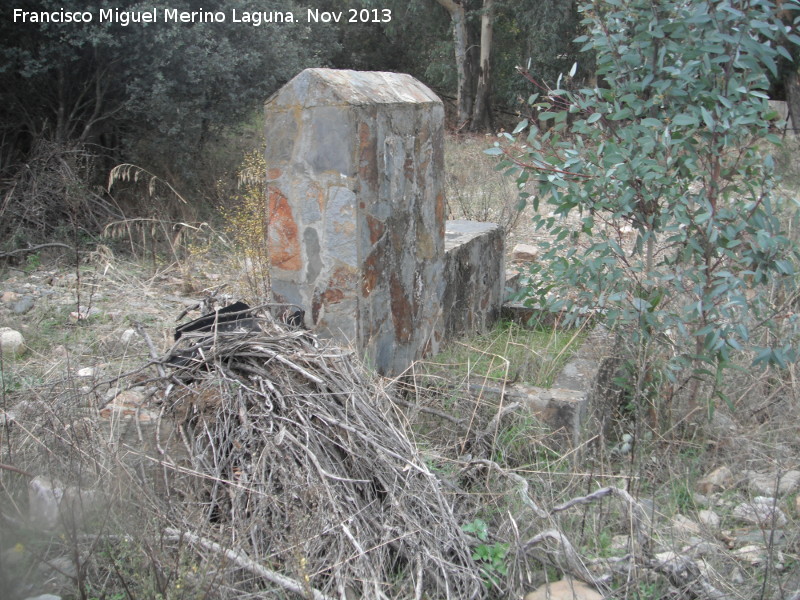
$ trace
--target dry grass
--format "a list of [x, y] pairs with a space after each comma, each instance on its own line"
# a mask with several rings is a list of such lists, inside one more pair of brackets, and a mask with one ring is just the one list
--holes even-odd
[[492, 157], [485, 155], [484, 151], [492, 145], [493, 139], [485, 136], [451, 136], [446, 137], [445, 146], [445, 187], [450, 219], [462, 219], [495, 223], [501, 226], [507, 235], [513, 232], [519, 224], [523, 214], [518, 195], [519, 190], [513, 179], [496, 170], [496, 160]]

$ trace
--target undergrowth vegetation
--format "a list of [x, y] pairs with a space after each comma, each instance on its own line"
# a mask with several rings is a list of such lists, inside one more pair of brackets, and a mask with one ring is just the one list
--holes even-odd
[[[343, 349], [271, 320], [253, 337], [185, 338], [173, 347], [175, 317], [229, 292], [259, 301], [269, 297], [266, 244], [269, 207], [260, 154], [249, 154], [239, 170], [240, 189], [225, 192], [229, 205], [219, 219], [196, 220], [167, 213], [126, 220], [112, 210], [105, 218], [116, 236], [55, 261], [43, 250], [3, 265], [0, 323], [17, 326], [27, 338], [27, 354], [0, 356], [0, 597], [18, 600], [49, 591], [70, 599], [207, 598], [520, 598], [538, 585], [567, 575], [590, 583], [610, 600], [796, 600], [800, 591], [800, 378], [788, 348], [795, 344], [797, 214], [792, 200], [800, 191], [795, 139], [785, 139], [770, 167], [765, 142], [745, 139], [739, 162], [729, 163], [741, 139], [716, 128], [726, 116], [700, 101], [689, 108], [668, 85], [660, 99], [615, 98], [611, 87], [570, 95], [557, 89], [541, 96], [554, 110], [564, 98], [578, 103], [539, 116], [555, 127], [524, 139], [506, 155], [528, 180], [502, 179], [478, 138], [447, 137], [450, 216], [498, 220], [508, 233], [524, 236], [519, 193], [527, 200], [547, 251], [531, 268], [531, 282], [562, 293], [544, 306], [582, 326], [531, 328], [508, 322], [464, 338], [393, 379], [378, 379]], [[595, 360], [599, 376], [585, 375], [583, 392], [550, 389], [568, 364], [578, 373]], [[660, 45], [659, 26], [683, 35], [683, 22], [710, 27], [702, 15], [637, 31], [637, 40]], [[768, 115], [759, 95], [735, 90], [750, 116], [764, 126]], [[126, 193], [147, 194], [159, 181], [130, 169]], [[656, 116], [669, 91], [683, 111], [656, 126]], [[728, 168], [725, 177], [704, 179], [706, 161]], [[23, 293], [36, 296], [34, 308], [16, 313], [13, 307]], [[699, 323], [678, 320], [687, 297]], [[647, 11], [680, 11], [685, 4], [668, 2]], [[67, 190], [47, 187], [45, 207]], [[616, 136], [642, 151], [631, 159]], [[576, 429], [547, 425], [560, 415]], [[692, 275], [698, 256], [709, 269]], [[688, 278], [683, 288], [673, 275], [676, 268]], [[772, 368], [751, 368], [760, 355]], [[751, 306], [771, 308], [752, 319]]]
[[467, 378], [484, 379], [489, 382], [519, 381], [534, 386], [549, 387], [575, 349], [581, 344], [585, 336], [583, 330], [577, 328], [571, 329], [530, 329], [509, 321], [503, 321], [489, 331], [472, 335], [451, 344], [434, 358], [450, 378], [463, 377]]

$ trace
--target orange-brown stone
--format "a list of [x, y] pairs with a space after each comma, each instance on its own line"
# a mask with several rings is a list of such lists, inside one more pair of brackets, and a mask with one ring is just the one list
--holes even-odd
[[345, 296], [344, 290], [350, 289], [355, 278], [353, 271], [347, 267], [337, 267], [334, 271], [328, 283], [327, 289], [323, 292], [322, 297], [323, 301], [327, 304], [335, 304], [342, 301]]
[[288, 271], [300, 271], [302, 264], [300, 246], [298, 235], [298, 228], [293, 216], [291, 208], [286, 197], [278, 189], [272, 188], [269, 191], [269, 225], [268, 244], [270, 259], [273, 266]]
[[374, 245], [381, 237], [385, 230], [385, 226], [383, 222], [369, 214], [366, 217], [366, 219], [370, 234], [370, 243]]
[[412, 336], [412, 327], [413, 321], [412, 306], [407, 297], [406, 292], [399, 278], [396, 274], [392, 274], [390, 285], [390, 302], [395, 331], [395, 337], [398, 342], [405, 344], [411, 340]]

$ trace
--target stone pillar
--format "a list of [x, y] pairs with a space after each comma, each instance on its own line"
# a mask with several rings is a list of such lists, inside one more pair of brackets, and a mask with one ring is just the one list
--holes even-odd
[[445, 205], [443, 191], [443, 104], [433, 92], [410, 75], [307, 68], [266, 102], [266, 155], [269, 194], [271, 275], [274, 301], [298, 304], [306, 311], [306, 326], [358, 349], [367, 362], [384, 374], [398, 374], [423, 355], [437, 350], [440, 334], [434, 326], [442, 317]]

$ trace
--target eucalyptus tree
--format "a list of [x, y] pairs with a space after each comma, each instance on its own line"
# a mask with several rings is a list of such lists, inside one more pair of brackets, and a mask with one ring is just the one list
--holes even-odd
[[[554, 85], [532, 98], [545, 129], [523, 121], [505, 145], [491, 149], [522, 181], [538, 180], [538, 193], [528, 198], [537, 210], [536, 225], [552, 235], [530, 277], [530, 301], [554, 311], [565, 311], [570, 321], [594, 317], [623, 329], [635, 349], [657, 349], [634, 387], [639, 397], [649, 388], [652, 398], [665, 402], [686, 384], [696, 401], [701, 378], [711, 375], [714, 382], [746, 348], [758, 363], [784, 366], [798, 358], [798, 316], [794, 309], [798, 249], [786, 232], [780, 215], [786, 201], [775, 191], [776, 180], [768, 145], [781, 142], [772, 130], [776, 116], [768, 104], [769, 79], [778, 76], [777, 59], [791, 60], [791, 48], [799, 42], [794, 21], [787, 28], [775, 3], [768, 0], [663, 0], [595, 0], [579, 6], [587, 32], [578, 40], [596, 59], [598, 85], [571, 91]], [[787, 0], [782, 8], [799, 6]]]

